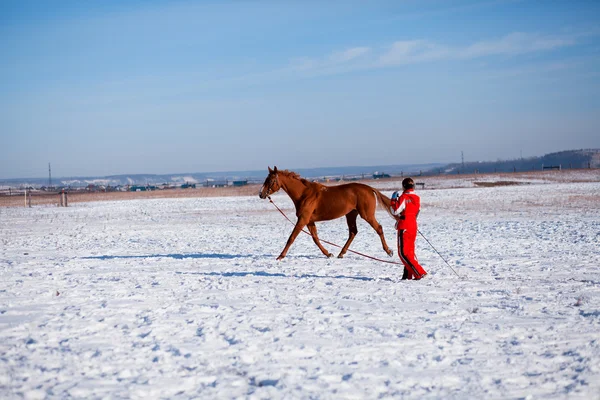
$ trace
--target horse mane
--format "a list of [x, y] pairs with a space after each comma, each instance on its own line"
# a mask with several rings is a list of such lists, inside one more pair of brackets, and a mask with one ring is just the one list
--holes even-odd
[[327, 187], [317, 182], [313, 182], [301, 177], [298, 173], [291, 171], [287, 170], [278, 170], [278, 173], [285, 175], [290, 178], [300, 180], [300, 182], [304, 185], [308, 187], [313, 187], [318, 190], [322, 189]]
[[298, 173], [291, 171], [287, 170], [277, 170], [277, 173], [285, 175], [291, 178], [300, 179], [302, 179]]

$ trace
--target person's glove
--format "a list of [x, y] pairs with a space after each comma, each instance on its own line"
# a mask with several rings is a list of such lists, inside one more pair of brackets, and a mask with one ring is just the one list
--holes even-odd
[[398, 191], [396, 191], [392, 194], [391, 201], [391, 208], [392, 206], [394, 210], [398, 208], [400, 195]]

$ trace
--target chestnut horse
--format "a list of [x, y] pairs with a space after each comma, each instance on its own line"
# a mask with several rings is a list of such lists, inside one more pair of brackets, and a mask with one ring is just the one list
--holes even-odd
[[375, 211], [378, 204], [389, 211], [390, 199], [377, 190], [367, 185], [359, 183], [351, 183], [334, 186], [327, 186], [301, 178], [298, 174], [287, 170], [272, 169], [268, 167], [269, 173], [259, 193], [259, 198], [264, 199], [281, 189], [287, 193], [294, 203], [296, 210], [297, 222], [283, 250], [276, 260], [283, 259], [294, 241], [303, 228], [307, 226], [313, 240], [325, 256], [333, 257], [322, 245], [318, 237], [315, 222], [331, 220], [346, 216], [349, 232], [349, 237], [338, 256], [340, 259], [344, 256], [358, 231], [356, 222], [358, 214], [372, 226], [379, 236], [384, 250], [389, 256], [393, 255], [385, 240], [382, 227], [375, 218]]

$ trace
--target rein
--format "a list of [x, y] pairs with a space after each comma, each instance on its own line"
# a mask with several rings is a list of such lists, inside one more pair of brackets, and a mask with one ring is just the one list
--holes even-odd
[[[378, 258], [365, 254], [349, 249], [346, 251], [368, 258], [378, 261], [386, 263], [399, 265], [402, 262], [396, 262], [382, 259]], [[269, 200], [280, 213], [293, 225], [295, 225], [295, 223], [289, 219], [289, 218], [272, 200], [270, 196], [266, 196]], [[319, 239], [320, 241], [338, 248], [342, 248], [342, 246], [336, 244], [323, 239]], [[311, 236], [310, 232], [307, 231], [302, 228], [302, 232]]]

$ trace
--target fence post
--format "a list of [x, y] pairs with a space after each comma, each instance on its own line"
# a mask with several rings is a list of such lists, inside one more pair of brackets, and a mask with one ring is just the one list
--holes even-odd
[[25, 207], [31, 207], [31, 192], [27, 189], [25, 189]]
[[64, 195], [64, 206], [67, 207], [68, 205], [68, 193], [67, 191], [63, 191]]

